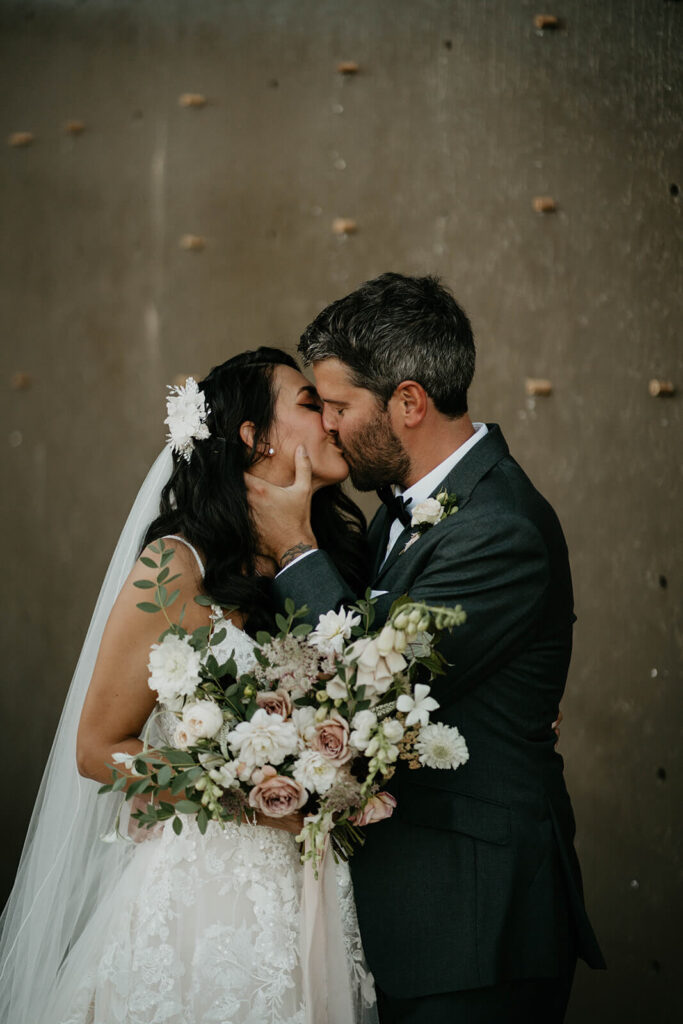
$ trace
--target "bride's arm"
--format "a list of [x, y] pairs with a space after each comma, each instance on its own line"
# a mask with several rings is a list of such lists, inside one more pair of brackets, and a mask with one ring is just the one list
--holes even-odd
[[[150, 592], [134, 587], [134, 581], [143, 579], [156, 580], [157, 570], [148, 568], [138, 561], [123, 587], [113, 607], [104, 631], [95, 667], [81, 715], [77, 739], [77, 761], [79, 773], [104, 784], [111, 781], [112, 756], [116, 751], [136, 755], [143, 747], [138, 737], [155, 704], [157, 694], [148, 687], [148, 663], [150, 646], [157, 641], [166, 624], [162, 613], [152, 614], [143, 612], [135, 606]], [[175, 547], [174, 571], [181, 574], [175, 585], [181, 592], [173, 607], [173, 612], [186, 604], [183, 626], [190, 631], [209, 624], [209, 609], [196, 604], [193, 599], [201, 592], [202, 582], [198, 568], [190, 552], [182, 545], [172, 545], [166, 540], [166, 545]]]

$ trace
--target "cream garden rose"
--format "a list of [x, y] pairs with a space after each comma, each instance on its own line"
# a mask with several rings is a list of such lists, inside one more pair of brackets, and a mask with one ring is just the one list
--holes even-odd
[[221, 710], [212, 700], [202, 700], [187, 704], [183, 710], [182, 723], [186, 730], [197, 738], [212, 738], [219, 732], [223, 725], [223, 716]]

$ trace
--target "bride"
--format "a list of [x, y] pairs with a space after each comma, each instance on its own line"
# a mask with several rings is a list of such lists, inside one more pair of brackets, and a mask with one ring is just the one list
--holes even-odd
[[[7, 1024], [365, 1024], [377, 1021], [373, 985], [363, 957], [348, 870], [327, 858], [320, 882], [305, 881], [295, 837], [302, 825], [301, 815], [221, 826], [212, 821], [203, 837], [189, 819], [178, 837], [168, 821], [149, 832], [138, 827], [127, 801], [121, 819], [119, 794], [96, 795], [100, 784], [110, 782], [112, 762], [125, 772], [147, 726], [153, 743], [172, 744], [172, 733], [148, 685], [148, 651], [163, 629], [155, 616], [139, 612], [135, 582], [155, 575], [140, 559], [148, 545], [161, 538], [174, 552], [172, 571], [180, 574], [178, 607], [186, 606], [183, 624], [189, 631], [208, 623], [211, 614], [224, 616], [226, 656], [233, 650], [240, 673], [253, 663], [251, 634], [272, 624], [270, 581], [277, 567], [260, 555], [245, 496], [244, 470], [283, 486], [293, 481], [296, 446], [306, 445], [313, 471], [312, 521], [317, 538], [356, 592], [363, 592], [365, 563], [363, 516], [339, 488], [348, 467], [323, 428], [316, 392], [287, 354], [264, 347], [235, 357], [213, 370], [198, 387], [191, 381], [169, 401], [169, 444], [156, 461], [138, 495], [110, 565], [71, 686], [30, 825], [17, 880], [1, 922], [0, 1021]], [[214, 602], [214, 610], [193, 600], [205, 594]]]

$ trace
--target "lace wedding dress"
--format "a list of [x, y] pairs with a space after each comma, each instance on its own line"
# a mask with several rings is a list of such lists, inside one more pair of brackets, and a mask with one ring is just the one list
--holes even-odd
[[[40, 1024], [311, 1024], [313, 1017], [305, 1004], [302, 953], [302, 868], [297, 844], [292, 834], [263, 826], [210, 823], [204, 836], [187, 820], [179, 837], [168, 822], [130, 846], [129, 861], [120, 879], [90, 919], [63, 961], [55, 997]], [[326, 909], [339, 917], [346, 961], [335, 966], [350, 990], [353, 1022], [372, 1024], [377, 1021], [373, 983], [364, 959], [347, 865], [333, 865], [338, 906]], [[219, 653], [227, 657], [233, 649], [239, 673], [253, 665], [252, 639], [226, 619], [219, 624], [228, 631]], [[170, 744], [171, 723], [158, 714], [151, 742]], [[332, 1012], [328, 1024], [337, 1024]]]

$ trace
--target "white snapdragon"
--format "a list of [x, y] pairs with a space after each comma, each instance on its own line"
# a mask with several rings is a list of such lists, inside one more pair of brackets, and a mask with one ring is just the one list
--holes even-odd
[[414, 697], [407, 694], [401, 694], [397, 701], [397, 709], [407, 714], [405, 725], [409, 727], [419, 722], [422, 726], [427, 726], [430, 712], [439, 708], [439, 703], [429, 695], [431, 689], [428, 685], [417, 683], [414, 690]]
[[210, 770], [209, 773], [211, 779], [224, 790], [239, 787], [238, 772], [238, 763], [234, 761], [230, 761], [223, 764], [219, 767]]
[[338, 768], [331, 764], [329, 760], [318, 751], [307, 749], [302, 752], [295, 763], [292, 774], [295, 779], [310, 792], [325, 793], [331, 788], [338, 774]]
[[390, 744], [398, 744], [403, 737], [404, 733], [404, 727], [397, 719], [391, 718], [383, 720], [381, 727], [383, 735]]
[[432, 723], [421, 730], [415, 746], [420, 762], [427, 767], [438, 769], [455, 769], [468, 761], [470, 755], [465, 741], [456, 726], [449, 726], [442, 723]]
[[344, 641], [350, 638], [352, 628], [360, 623], [360, 616], [346, 610], [342, 607], [339, 612], [331, 611], [320, 615], [317, 626], [307, 637], [308, 643], [326, 653], [341, 653], [344, 646]]
[[200, 653], [194, 650], [187, 638], [168, 633], [161, 642], [152, 645], [148, 665], [149, 673], [148, 686], [158, 693], [160, 702], [166, 704], [176, 704], [179, 698], [192, 696], [200, 680], [199, 672], [201, 661]]
[[249, 721], [240, 722], [228, 735], [228, 742], [234, 754], [239, 756], [239, 760], [253, 768], [267, 764], [276, 765], [281, 763], [287, 756], [296, 752], [299, 747], [299, 736], [293, 722], [284, 720], [282, 716], [276, 713], [270, 714], [264, 709], [258, 708]]
[[377, 728], [378, 723], [376, 715], [370, 710], [366, 709], [355, 714], [351, 722], [352, 731], [349, 738], [350, 744], [361, 752], [365, 752], [373, 734]]

